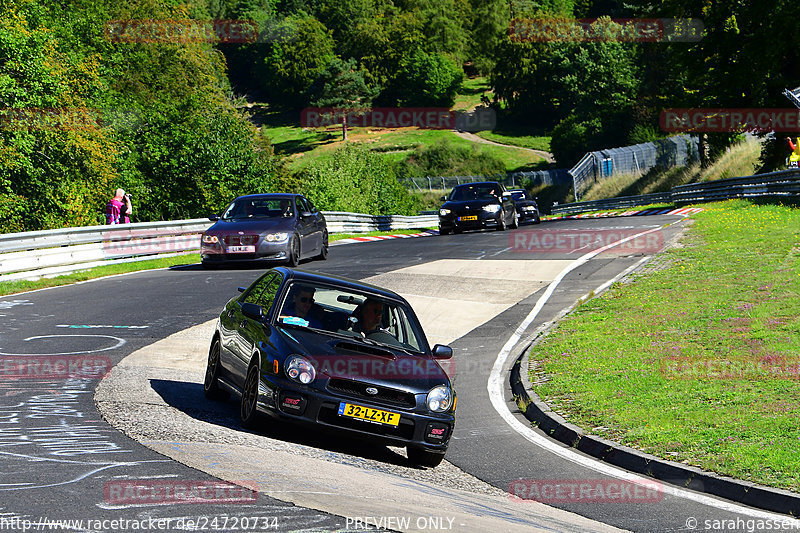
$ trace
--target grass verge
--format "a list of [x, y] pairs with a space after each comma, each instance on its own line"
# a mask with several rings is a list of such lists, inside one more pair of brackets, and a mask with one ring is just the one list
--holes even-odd
[[800, 398], [800, 209], [774, 205], [755, 205], [741, 200], [704, 205], [680, 245], [664, 252], [650, 268], [631, 283], [615, 284], [607, 293], [580, 306], [532, 350], [534, 390], [555, 410], [589, 433], [599, 435], [655, 455], [733, 477], [796, 491], [800, 491], [800, 419], [796, 416]]
[[[0, 282], [0, 296], [13, 294], [50, 287], [60, 286], [102, 277], [139, 271], [195, 264], [200, 263], [200, 253], [126, 263], [110, 264], [51, 278], [29, 281], [14, 281]], [[407, 234], [418, 233], [426, 229], [415, 229], [411, 230], [399, 230], [388, 232], [370, 232], [355, 234], [340, 234], [330, 235], [330, 242], [358, 236], [375, 236], [393, 234]]]

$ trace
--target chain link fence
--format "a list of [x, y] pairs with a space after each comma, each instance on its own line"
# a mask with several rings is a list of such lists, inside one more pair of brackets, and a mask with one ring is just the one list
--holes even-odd
[[410, 190], [425, 191], [448, 190], [463, 183], [486, 181], [497, 181], [509, 188], [519, 188], [525, 186], [531, 187], [543, 185], [547, 186], [556, 185], [572, 185], [572, 178], [566, 169], [550, 169], [552, 170], [529, 171], [516, 172], [507, 174], [483, 176], [465, 176], [435, 177], [403, 178], [398, 180]]
[[686, 165], [699, 159], [698, 138], [687, 135], [680, 135], [669, 138], [618, 148], [614, 148], [587, 153], [569, 172], [573, 182], [576, 202], [580, 197], [581, 192], [597, 181], [619, 174], [642, 174], [654, 167], [668, 168]]

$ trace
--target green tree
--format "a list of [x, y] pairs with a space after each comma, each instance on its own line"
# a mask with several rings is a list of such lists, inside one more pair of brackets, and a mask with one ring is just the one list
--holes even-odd
[[290, 106], [301, 107], [307, 104], [307, 92], [312, 83], [320, 76], [326, 67], [334, 58], [334, 42], [330, 32], [321, 22], [312, 16], [298, 15], [287, 19], [277, 40], [271, 44], [269, 52], [263, 60], [264, 87], [272, 96], [272, 101], [277, 100]]
[[[309, 90], [311, 105], [317, 107], [341, 109], [343, 111], [362, 109], [371, 106], [372, 100], [378, 92], [366, 85], [364, 71], [357, 68], [356, 61], [352, 59], [345, 61], [336, 57], [325, 69]], [[342, 121], [343, 133], [343, 139], [347, 140], [347, 124], [346, 119]]]
[[430, 54], [418, 49], [408, 54], [401, 60], [399, 70], [387, 89], [387, 95], [400, 106], [432, 106], [449, 107], [453, 105], [456, 93], [463, 80], [463, 72], [459, 66], [440, 54], [434, 53]]

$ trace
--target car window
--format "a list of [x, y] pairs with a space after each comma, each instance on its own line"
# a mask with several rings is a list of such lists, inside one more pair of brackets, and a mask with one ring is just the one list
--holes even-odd
[[298, 205], [297, 206], [299, 211], [303, 212], [304, 211], [312, 211], [308, 205], [306, 199], [302, 197], [297, 197], [296, 200]]
[[222, 215], [222, 220], [264, 219], [289, 217], [293, 216], [294, 210], [293, 203], [291, 198], [242, 198], [234, 201]]
[[522, 191], [512, 191], [511, 193], [514, 200], [525, 200], [526, 198], [526, 193]]
[[454, 201], [464, 201], [482, 199], [492, 199], [502, 195], [502, 190], [500, 184], [481, 184], [479, 185], [465, 185], [454, 188], [450, 199]]
[[281, 285], [281, 276], [276, 273], [264, 284], [263, 290], [259, 296], [257, 303], [262, 307], [264, 315], [267, 315], [274, 302]]
[[309, 199], [305, 198], [302, 199], [308, 204], [309, 210], [313, 213], [317, 212], [317, 209], [313, 203]]
[[[421, 327], [409, 314], [407, 307], [394, 301], [384, 299], [376, 295], [356, 292], [345, 288], [299, 281], [290, 286], [282, 303], [278, 315], [278, 322], [287, 326], [317, 329], [348, 336], [414, 352], [423, 352], [425, 345]], [[366, 300], [376, 300], [382, 304], [381, 321], [367, 332], [362, 328], [359, 311], [363, 309]], [[352, 322], [351, 317], [358, 320]]]
[[260, 305], [260, 301], [263, 291], [272, 283], [273, 279], [280, 280], [280, 276], [276, 273], [267, 273], [251, 285], [249, 289], [241, 296], [241, 303], [250, 303]]

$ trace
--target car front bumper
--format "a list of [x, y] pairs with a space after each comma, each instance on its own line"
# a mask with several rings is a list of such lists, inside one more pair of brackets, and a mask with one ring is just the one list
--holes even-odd
[[289, 240], [285, 242], [279, 243], [272, 243], [263, 241], [256, 245], [254, 252], [232, 252], [229, 247], [219, 243], [213, 244], [201, 244], [201, 262], [208, 263], [243, 262], [256, 261], [285, 261], [289, 256]]
[[[476, 212], [459, 213], [455, 213], [445, 216], [439, 216], [439, 225], [440, 229], [449, 230], [457, 229], [462, 230], [477, 229], [497, 227], [500, 223], [500, 218], [502, 215], [502, 211], [494, 213], [481, 210]], [[465, 219], [465, 217], [474, 217], [474, 219]]]
[[[259, 391], [258, 411], [274, 417], [298, 423], [324, 427], [371, 439], [378, 439], [385, 443], [400, 446], [410, 445], [444, 453], [447, 448], [455, 422], [454, 413], [440, 413], [420, 412], [419, 405], [414, 410], [366, 401], [362, 398], [349, 397], [332, 393], [326, 389], [322, 390], [316, 388], [297, 386], [287, 380], [274, 380], [275, 376], [265, 376], [262, 372], [262, 382]], [[339, 414], [339, 407], [342, 402], [399, 414], [400, 420], [398, 426], [393, 426], [346, 417]]]

